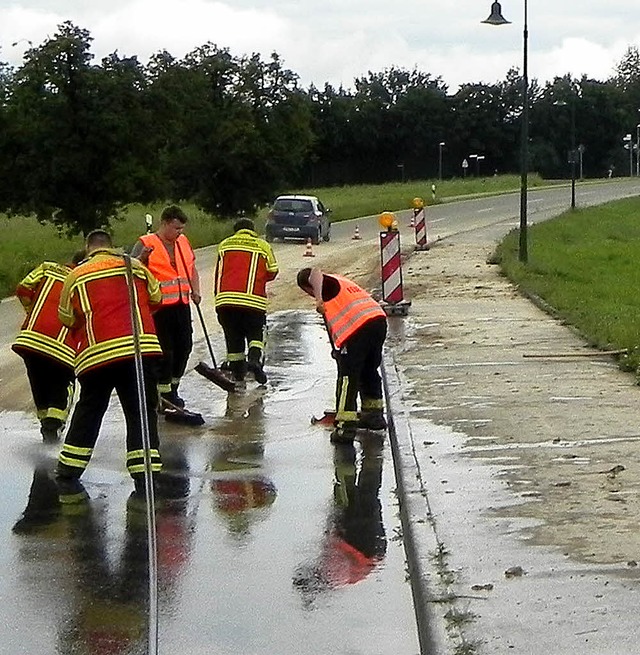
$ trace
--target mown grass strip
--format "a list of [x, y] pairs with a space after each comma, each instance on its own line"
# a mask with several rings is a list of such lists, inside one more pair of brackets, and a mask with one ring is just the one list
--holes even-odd
[[500, 264], [504, 274], [525, 293], [539, 297], [554, 309], [559, 317], [575, 327], [593, 346], [606, 350], [627, 349], [628, 353], [619, 359], [624, 370], [637, 370], [640, 360], [640, 198], [630, 198], [587, 209], [570, 211], [552, 220], [529, 226], [529, 263], [524, 267], [518, 260], [518, 230], [510, 233], [496, 250], [495, 261]]

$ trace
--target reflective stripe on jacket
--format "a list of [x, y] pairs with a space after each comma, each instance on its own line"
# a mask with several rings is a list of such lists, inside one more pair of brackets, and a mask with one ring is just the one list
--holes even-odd
[[325, 319], [335, 347], [340, 348], [363, 324], [379, 316], [386, 317], [385, 313], [378, 303], [373, 299], [369, 293], [347, 278], [337, 275], [327, 275], [339, 283], [340, 291], [333, 299], [324, 302], [325, 312]]
[[68, 327], [63, 325], [58, 316], [58, 306], [63, 283], [71, 268], [54, 262], [47, 261], [35, 268], [20, 282], [16, 290], [16, 294], [26, 311], [27, 315], [11, 348], [20, 355], [26, 351], [35, 352], [52, 358], [72, 368], [74, 364], [75, 350], [75, 343]]
[[[149, 255], [147, 266], [160, 283], [163, 305], [168, 305], [180, 303], [188, 304], [190, 297], [189, 279], [193, 279], [195, 256], [187, 237], [183, 235], [179, 235], [174, 245], [175, 251], [175, 263], [173, 263], [166, 246], [157, 234], [148, 234], [140, 237], [140, 241], [146, 246], [154, 249]], [[183, 263], [183, 259], [187, 266], [186, 270]]]
[[267, 304], [266, 284], [278, 275], [278, 266], [270, 244], [249, 229], [241, 229], [218, 245], [218, 258], [214, 275], [214, 297], [215, 307], [228, 306], [242, 306], [266, 312]]
[[[121, 359], [135, 357], [135, 347], [129, 305], [129, 291], [123, 257], [112, 249], [98, 249], [90, 254], [86, 261], [71, 271], [64, 282], [60, 299], [59, 316], [63, 323], [71, 328], [78, 344], [75, 368], [78, 375], [104, 364]], [[152, 305], [158, 306], [162, 298], [158, 282], [148, 270], [135, 259], [131, 259], [134, 284], [135, 312], [140, 338], [140, 349], [143, 355], [161, 355], [162, 351], [156, 336], [151, 310]]]

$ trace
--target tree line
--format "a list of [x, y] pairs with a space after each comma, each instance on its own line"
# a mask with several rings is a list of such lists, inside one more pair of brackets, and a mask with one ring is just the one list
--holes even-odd
[[[66, 21], [42, 45], [29, 47], [19, 68], [0, 61], [0, 211], [9, 215], [33, 215], [72, 234], [110, 225], [126, 204], [159, 200], [192, 201], [215, 217], [225, 218], [253, 212], [280, 191], [295, 188], [518, 172], [520, 165], [520, 136], [523, 90], [519, 70], [511, 69], [502, 82], [464, 84], [452, 95], [441, 78], [428, 73], [394, 67], [355, 79], [353, 88], [301, 88], [297, 74], [285, 67], [276, 52], [265, 61], [257, 54], [239, 57], [208, 42], [180, 59], [162, 50], [143, 65], [136, 56], [120, 56], [116, 51], [95, 64], [91, 49], [92, 37], [88, 31]], [[631, 46], [608, 81], [563, 75], [543, 85], [532, 79], [529, 91], [530, 169], [549, 179], [569, 176], [569, 150], [580, 154], [579, 175], [590, 177], [628, 173], [634, 167], [634, 149], [640, 129], [640, 52]]]

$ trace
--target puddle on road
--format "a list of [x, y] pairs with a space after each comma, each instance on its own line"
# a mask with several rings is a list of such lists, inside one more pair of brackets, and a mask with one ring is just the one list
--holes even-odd
[[[343, 652], [415, 655], [418, 650], [410, 588], [405, 579], [405, 561], [394, 492], [395, 484], [388, 443], [364, 438], [352, 448], [334, 448], [328, 441], [328, 430], [309, 421], [332, 405], [335, 369], [324, 330], [315, 314], [288, 312], [270, 317], [265, 389], [248, 382], [247, 391], [229, 396], [193, 372], [186, 376], [181, 391], [191, 409], [203, 413], [205, 426], [189, 428], [160, 420], [161, 450], [166, 469], [176, 475], [183, 499], [158, 502], [159, 653], [314, 654]], [[132, 486], [124, 468], [124, 426], [119, 404], [111, 403], [94, 456], [83, 478], [90, 500], [81, 506], [61, 507], [53, 498], [52, 473], [58, 448], [40, 443], [35, 418], [24, 414], [4, 412], [0, 417], [6, 452], [0, 488], [6, 499], [0, 507], [3, 619], [0, 637], [11, 653], [51, 653], [120, 652], [135, 655], [147, 652], [147, 538], [144, 506], [129, 499]]]

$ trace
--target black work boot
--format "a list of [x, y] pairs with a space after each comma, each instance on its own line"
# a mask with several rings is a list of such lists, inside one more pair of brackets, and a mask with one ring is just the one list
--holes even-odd
[[41, 420], [41, 427], [40, 432], [45, 443], [55, 443], [59, 441], [62, 424], [62, 420], [52, 417], [46, 417]]
[[375, 410], [366, 410], [362, 411], [358, 422], [358, 427], [361, 428], [371, 430], [385, 430], [387, 427], [387, 423], [384, 417], [383, 412], [380, 408]]
[[247, 370], [247, 363], [244, 359], [239, 361], [231, 361], [229, 365], [233, 376], [233, 379], [237, 382], [244, 382]]
[[249, 361], [247, 365], [248, 371], [253, 374], [255, 379], [258, 384], [263, 385], [267, 383], [267, 377], [263, 369], [262, 364], [258, 361]]
[[171, 386], [171, 395], [173, 404], [180, 408], [185, 408], [185, 401], [178, 394], [178, 384], [172, 383]]

